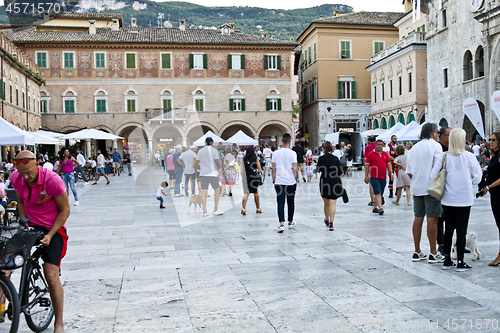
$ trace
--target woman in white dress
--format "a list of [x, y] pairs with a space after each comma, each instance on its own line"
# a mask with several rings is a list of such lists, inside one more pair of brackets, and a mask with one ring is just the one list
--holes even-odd
[[399, 201], [402, 194], [403, 189], [406, 190], [406, 194], [407, 202], [408, 206], [411, 206], [411, 197], [410, 188], [411, 180], [406, 172], [406, 168], [407, 156], [405, 153], [405, 147], [401, 144], [396, 147], [395, 151], [397, 156], [393, 163], [398, 166], [398, 170], [396, 186], [397, 190], [397, 196], [396, 201], [392, 201], [392, 204], [399, 205]]

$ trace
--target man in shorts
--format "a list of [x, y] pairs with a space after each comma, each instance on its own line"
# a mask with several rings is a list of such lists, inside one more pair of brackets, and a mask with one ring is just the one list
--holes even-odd
[[383, 214], [384, 212], [382, 208], [382, 198], [386, 184], [387, 172], [388, 170], [390, 177], [393, 181], [393, 176], [390, 158], [388, 154], [383, 151], [384, 144], [383, 140], [376, 140], [375, 150], [369, 153], [366, 158], [365, 165], [365, 182], [366, 184], [370, 183], [374, 194], [374, 204], [373, 213]]
[[218, 208], [220, 189], [219, 185], [222, 179], [222, 170], [217, 149], [213, 148], [213, 140], [211, 137], [207, 137], [205, 141], [206, 146], [198, 151], [194, 164], [195, 169], [199, 170], [202, 196], [203, 216], [206, 217], [208, 216], [206, 205], [206, 201], [209, 183], [215, 191], [214, 198], [214, 215], [221, 215], [224, 213], [218, 210]]
[[271, 157], [272, 151], [266, 143], [264, 150], [263, 148], [263, 153], [265, 158], [266, 164], [264, 172], [264, 175], [266, 172], [266, 168], [268, 176], [271, 176], [271, 172], [272, 164]]
[[303, 182], [306, 182], [305, 175], [305, 163], [304, 158], [305, 152], [304, 148], [300, 145], [300, 141], [296, 139], [295, 144], [295, 146], [291, 149], [296, 153], [297, 157], [297, 160], [298, 168], [300, 171], [303, 178]]
[[43, 246], [43, 252], [42, 257], [44, 274], [48, 283], [55, 316], [54, 333], [64, 332], [63, 317], [64, 290], [59, 278], [60, 264], [66, 253], [68, 237], [64, 225], [70, 214], [70, 210], [68, 198], [63, 180], [54, 172], [37, 165], [34, 154], [26, 150], [19, 153], [14, 160], [16, 165], [16, 170], [11, 176], [13, 188], [17, 191], [19, 218], [31, 217], [30, 226], [45, 233], [44, 237], [40, 242]]
[[[366, 159], [369, 153], [370, 153], [375, 150], [375, 136], [373, 135], [368, 138], [368, 140], [369, 144], [366, 146], [365, 151], [363, 157], [364, 166], [365, 170], [369, 167], [366, 164]], [[367, 184], [369, 185], [370, 201], [367, 205], [372, 206], [374, 205], [374, 197], [373, 190], [371, 184]]]
[[428, 189], [433, 180], [430, 175], [433, 167], [442, 152], [442, 148], [438, 142], [438, 132], [437, 125], [433, 123], [425, 123], [422, 127], [420, 138], [422, 139], [408, 152], [407, 163], [407, 173], [411, 180], [410, 190], [414, 201], [414, 213], [415, 217], [412, 229], [415, 249], [412, 259], [412, 261], [416, 262], [427, 259], [427, 255], [422, 253], [420, 247], [420, 242], [424, 217], [427, 216], [427, 235], [430, 246], [430, 253], [428, 259], [428, 263], [443, 263], [444, 257], [436, 251], [437, 233], [437, 223], [442, 214], [442, 209], [441, 202], [428, 194]]
[[96, 173], [95, 182], [91, 185], [97, 185], [98, 179], [99, 179], [99, 175], [101, 175], [105, 177], [107, 181], [106, 185], [108, 185], [110, 183], [109, 179], [105, 173], [104, 167], [105, 165], [105, 160], [103, 155], [100, 150], [97, 151], [98, 154], [97, 159]]
[[118, 172], [118, 176], [120, 176], [120, 164], [122, 161], [121, 155], [117, 150], [117, 148], [114, 148], [114, 152], [112, 154], [113, 175], [114, 177]]

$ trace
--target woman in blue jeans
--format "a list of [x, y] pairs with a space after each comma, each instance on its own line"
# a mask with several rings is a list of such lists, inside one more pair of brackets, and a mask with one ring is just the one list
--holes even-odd
[[78, 206], [79, 204], [75, 184], [74, 172], [73, 163], [80, 165], [75, 158], [69, 154], [69, 150], [66, 148], [62, 148], [59, 157], [60, 159], [58, 168], [56, 173], [60, 174], [63, 179], [64, 180], [68, 196], [69, 198], [69, 188], [71, 188], [75, 201], [74, 206]]

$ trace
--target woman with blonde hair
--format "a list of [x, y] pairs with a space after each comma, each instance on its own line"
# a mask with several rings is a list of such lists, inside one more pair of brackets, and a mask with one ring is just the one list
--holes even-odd
[[471, 266], [464, 262], [464, 253], [468, 223], [471, 207], [474, 201], [474, 194], [473, 185], [478, 185], [482, 177], [482, 172], [476, 158], [472, 153], [465, 151], [466, 138], [466, 134], [464, 130], [459, 127], [451, 131], [449, 138], [449, 148], [448, 152], [442, 153], [436, 162], [431, 172], [431, 177], [434, 179], [442, 169], [443, 159], [446, 164], [446, 177], [444, 191], [441, 201], [445, 218], [445, 226], [444, 243], [445, 259], [443, 265], [443, 269], [450, 269], [455, 267], [455, 263], [451, 260], [450, 256], [453, 234], [456, 228], [457, 239], [456, 248], [458, 256], [458, 262], [456, 266], [458, 272], [470, 270]]

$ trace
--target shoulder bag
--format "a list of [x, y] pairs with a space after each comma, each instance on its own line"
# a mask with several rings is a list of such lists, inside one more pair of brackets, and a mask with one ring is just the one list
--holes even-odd
[[435, 198], [439, 200], [441, 200], [444, 192], [446, 177], [446, 157], [447, 153], [444, 153], [444, 155], [442, 161], [442, 168], [434, 180], [433, 180], [428, 189], [428, 194]]

